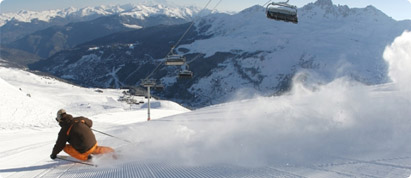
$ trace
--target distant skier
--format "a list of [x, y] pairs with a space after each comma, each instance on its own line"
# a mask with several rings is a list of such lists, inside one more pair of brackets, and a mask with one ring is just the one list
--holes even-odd
[[[64, 150], [68, 154], [73, 157], [80, 160], [85, 161], [91, 159], [91, 154], [101, 154], [114, 152], [113, 148], [101, 146], [97, 146], [97, 142], [95, 136], [91, 130], [92, 124], [92, 120], [84, 117], [77, 117], [73, 118], [71, 115], [67, 114], [64, 109], [60, 109], [57, 113], [56, 121], [58, 122], [61, 127], [56, 143], [50, 156], [51, 160], [57, 158], [57, 154]], [[70, 144], [66, 144], [67, 141]]]

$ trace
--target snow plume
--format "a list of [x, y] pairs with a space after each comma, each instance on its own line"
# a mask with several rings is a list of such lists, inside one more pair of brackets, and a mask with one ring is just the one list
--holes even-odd
[[[234, 164], [245, 166], [254, 166], [271, 164], [286, 165], [312, 164], [324, 161], [330, 162], [343, 159], [367, 160], [368, 156], [375, 158], [388, 158], [392, 156], [410, 155], [411, 145], [411, 137], [408, 136], [411, 131], [411, 121], [409, 117], [411, 113], [411, 101], [409, 90], [397, 90], [394, 84], [389, 84], [374, 86], [367, 86], [346, 78], [339, 78], [327, 84], [321, 84], [314, 75], [306, 71], [295, 75], [292, 92], [284, 95], [275, 97], [258, 97], [254, 99], [208, 107], [185, 114], [131, 126], [127, 129], [123, 129], [123, 136], [138, 143], [134, 145], [128, 145], [117, 149], [128, 157], [140, 160], [159, 160], [167, 162], [207, 165], [211, 163]], [[396, 83], [401, 85], [410, 81], [409, 71], [403, 69], [409, 69], [410, 32], [406, 32], [401, 37], [397, 38], [391, 46], [386, 48], [385, 57], [390, 64], [390, 75]]]
[[389, 65], [389, 75], [392, 80], [403, 90], [411, 90], [411, 61], [411, 32], [405, 31], [401, 36], [396, 38], [392, 45], [387, 47], [384, 53], [384, 58]]

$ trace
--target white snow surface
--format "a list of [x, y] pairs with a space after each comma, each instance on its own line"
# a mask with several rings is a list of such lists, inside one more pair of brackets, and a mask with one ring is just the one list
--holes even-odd
[[[146, 115], [145, 106], [133, 107], [118, 102], [116, 98], [121, 95], [121, 90], [104, 90], [103, 94], [90, 89], [82, 88], [20, 70], [0, 67], [0, 110], [1, 114], [0, 143], [0, 177], [189, 177], [408, 177], [411, 173], [411, 137], [408, 136], [411, 130], [411, 90], [409, 83], [411, 76], [407, 69], [411, 69], [411, 32], [405, 32], [386, 48], [384, 58], [390, 65], [389, 72], [392, 82], [382, 85], [367, 86], [344, 78], [339, 78], [327, 84], [317, 84], [315, 76], [304, 71], [294, 77], [293, 90], [285, 95], [273, 97], [260, 97], [212, 106], [192, 111], [186, 109], [172, 102], [164, 101], [154, 101], [151, 121], [145, 123]], [[99, 164], [99, 168], [48, 159], [55, 141], [59, 127], [54, 122], [55, 112], [62, 107], [75, 116], [83, 115], [94, 120], [94, 129], [101, 130], [132, 142], [130, 143], [96, 133], [99, 144], [115, 147], [119, 158], [115, 160], [105, 156], [93, 158], [92, 163]]]

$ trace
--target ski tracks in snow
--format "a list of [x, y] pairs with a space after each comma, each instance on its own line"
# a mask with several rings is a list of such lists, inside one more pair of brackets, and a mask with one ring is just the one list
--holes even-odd
[[58, 177], [65, 178], [89, 178], [134, 177], [157, 178], [214, 178], [225, 177], [230, 178], [247, 177], [251, 178], [270, 177], [295, 178], [304, 178], [303, 176], [299, 176], [294, 174], [269, 167], [255, 168], [247, 168], [238, 166], [226, 165], [195, 166], [188, 166], [175, 163], [165, 163], [157, 161], [134, 161], [125, 163], [117, 164], [114, 161], [113, 165], [103, 165], [96, 168], [79, 164], [63, 165], [51, 170], [41, 177], [46, 178]]
[[[331, 163], [327, 163], [308, 166], [267, 166], [254, 168], [223, 164], [216, 164], [189, 166], [174, 162], [165, 162], [157, 160], [131, 160], [127, 162], [125, 156], [119, 160], [96, 162], [100, 167], [94, 167], [61, 161], [45, 161], [43, 160], [26, 167], [10, 169], [0, 169], [0, 173], [10, 172], [12, 174], [6, 174], [1, 178], [16, 177], [33, 177], [52, 178], [56, 177], [67, 178], [87, 178], [132, 177], [163, 178], [189, 178], [193, 177], [200, 178], [214, 178], [225, 177], [229, 178], [246, 177], [252, 178], [265, 177], [297, 178], [316, 177], [362, 177], [367, 178], [390, 177], [406, 177], [411, 174], [411, 169], [410, 165], [411, 161], [411, 156], [402, 156], [383, 159], [367, 160], [362, 160], [346, 158], [341, 158]], [[7, 150], [0, 153], [1, 157], [6, 156], [8, 160], [12, 156], [16, 156], [21, 160], [20, 153], [24, 157], [29, 150], [43, 149], [47, 146], [49, 146], [49, 142], [40, 142], [38, 143], [29, 145], [28, 147], [20, 147], [13, 150]]]
[[[121, 157], [117, 160], [108, 160], [104, 158], [94, 160], [99, 167], [95, 167], [62, 161], [53, 161], [48, 158], [48, 154], [51, 150], [54, 144], [55, 134], [53, 130], [39, 135], [33, 134], [25, 134], [15, 139], [12, 143], [27, 142], [0, 148], [0, 162], [2, 162], [0, 170], [0, 177], [5, 178], [23, 177], [26, 178], [34, 177], [51, 178], [59, 177], [64, 178], [98, 178], [125, 177], [170, 178], [214, 178], [225, 177], [230, 178], [247, 177], [251, 178], [256, 177], [306, 178], [307, 177], [331, 177], [335, 178], [354, 177], [374, 178], [383, 177], [408, 177], [411, 173], [411, 156], [399, 154], [395, 156], [377, 159], [371, 156], [371, 159], [347, 158], [336, 158], [332, 161], [314, 165], [296, 166], [280, 166], [268, 165], [260, 167], [244, 167], [235, 165], [221, 164], [215, 163], [200, 165], [187, 165], [183, 163], [173, 161], [136, 159], [127, 160], [127, 157]], [[36, 162], [25, 161], [28, 158]]]
[[[23, 130], [14, 132], [6, 133], [0, 135], [0, 139], [3, 145], [0, 148], [0, 177], [4, 178], [13, 177], [39, 177], [43, 174], [47, 174], [48, 170], [56, 166], [56, 164], [49, 158], [49, 154], [43, 154], [46, 153], [51, 153], [52, 146], [53, 146], [56, 135], [55, 133], [50, 136], [50, 132], [41, 133], [33, 130], [29, 131]], [[11, 136], [14, 139], [10, 139]]]

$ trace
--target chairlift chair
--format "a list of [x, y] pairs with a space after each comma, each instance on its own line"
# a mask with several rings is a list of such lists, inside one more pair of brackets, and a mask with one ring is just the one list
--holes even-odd
[[188, 78], [192, 78], [193, 76], [193, 72], [188, 70], [184, 70], [179, 73], [179, 78], [188, 79]]
[[193, 72], [189, 70], [189, 65], [187, 64], [183, 64], [185, 65], [181, 68], [185, 68], [183, 69], [179, 72], [179, 78], [186, 79], [192, 78], [193, 74]]
[[162, 84], [156, 84], [158, 85], [154, 86], [154, 89], [157, 90], [164, 90], [164, 85]]
[[287, 22], [291, 22], [297, 24], [298, 22], [297, 11], [297, 7], [292, 5], [289, 5], [288, 2], [289, 0], [285, 1], [287, 2], [273, 2], [268, 4], [266, 10], [266, 12], [267, 18], [275, 20], [278, 20]]
[[156, 81], [153, 79], [143, 79], [141, 83], [141, 86], [146, 87], [154, 87], [156, 85]]
[[173, 54], [169, 55], [166, 58], [166, 62], [165, 64], [169, 66], [175, 65], [179, 66], [178, 65], [180, 66], [185, 64], [186, 60], [186, 58], [182, 56]]

